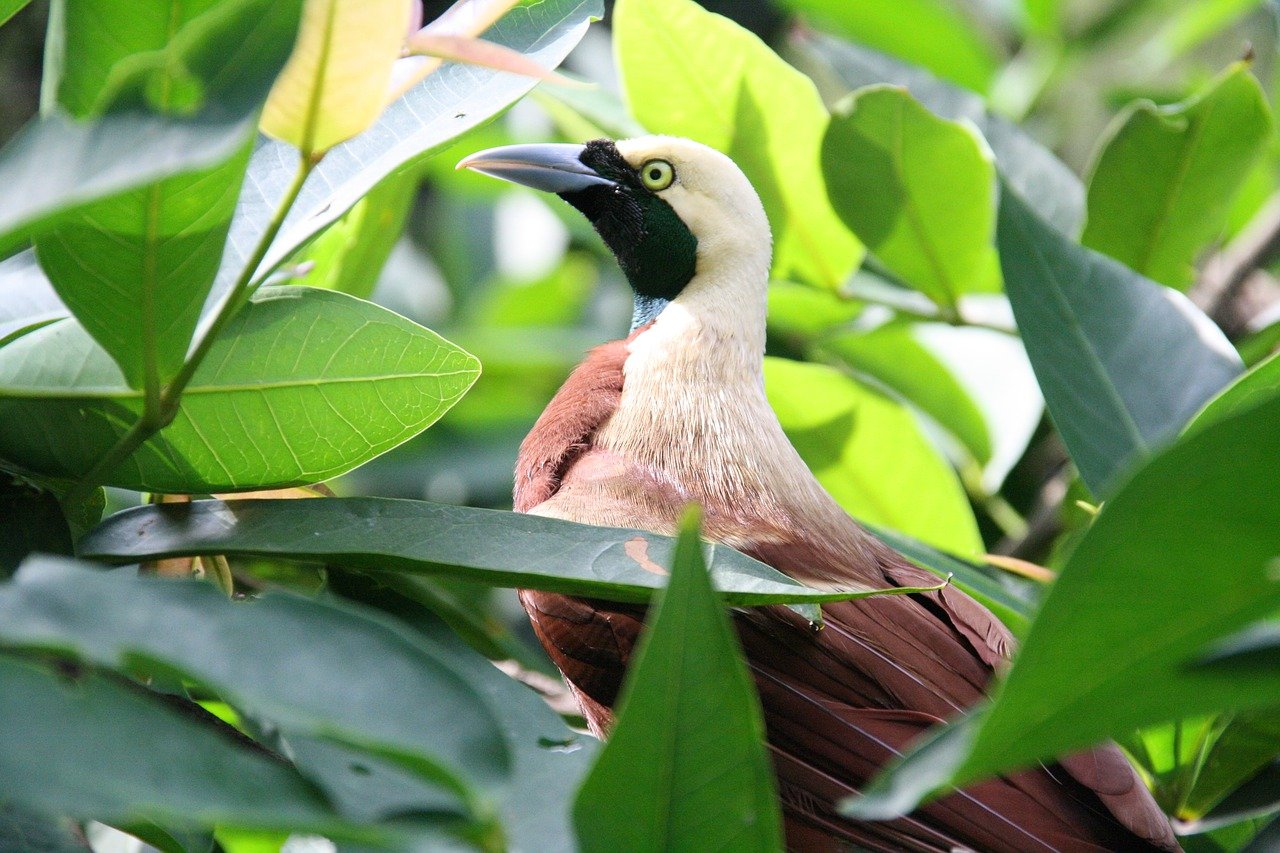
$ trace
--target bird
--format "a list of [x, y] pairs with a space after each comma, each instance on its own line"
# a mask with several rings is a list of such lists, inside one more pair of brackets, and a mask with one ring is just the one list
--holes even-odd
[[[734, 547], [807, 585], [936, 586], [938, 580], [871, 535], [825, 491], [790, 444], [765, 396], [763, 366], [772, 239], [768, 217], [752, 184], [729, 156], [691, 140], [664, 135], [621, 140], [510, 145], [474, 153], [457, 166], [557, 195], [586, 217], [615, 257], [635, 297], [630, 333], [590, 351], [557, 392], [519, 447], [513, 501], [519, 513], [675, 535], [685, 506], [701, 505], [704, 538]], [[951, 792], [894, 821], [862, 821], [842, 816], [836, 808], [914, 739], [981, 700], [995, 671], [1010, 659], [1015, 641], [997, 617], [952, 584], [930, 592], [825, 604], [820, 632], [784, 606], [734, 610], [734, 627], [759, 694], [789, 850], [1048, 851], [1179, 850], [1171, 825], [1119, 748], [1110, 744]], [[518, 594], [540, 642], [563, 675], [593, 734], [607, 738], [628, 663], [643, 628], [645, 607], [523, 589]]]

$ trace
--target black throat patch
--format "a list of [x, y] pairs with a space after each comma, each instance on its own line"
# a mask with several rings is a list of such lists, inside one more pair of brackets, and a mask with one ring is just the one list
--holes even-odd
[[616, 182], [616, 186], [596, 185], [580, 191], [560, 195], [587, 217], [613, 253], [636, 296], [636, 314], [632, 322], [641, 325], [652, 320], [666, 303], [678, 296], [695, 274], [697, 239], [668, 203], [643, 185], [637, 172], [621, 155], [611, 140], [601, 139], [588, 142], [579, 160], [604, 177]]

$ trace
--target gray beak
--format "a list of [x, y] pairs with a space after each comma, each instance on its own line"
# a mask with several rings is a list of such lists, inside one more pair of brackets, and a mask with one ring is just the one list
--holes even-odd
[[601, 176], [579, 160], [584, 149], [583, 145], [546, 143], [513, 145], [489, 149], [469, 156], [457, 164], [458, 169], [467, 168], [493, 177], [556, 194], [577, 192], [593, 186], [615, 186], [615, 182]]

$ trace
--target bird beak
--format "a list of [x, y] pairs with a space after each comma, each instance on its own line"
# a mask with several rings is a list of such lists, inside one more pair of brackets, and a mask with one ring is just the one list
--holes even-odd
[[458, 169], [466, 168], [497, 178], [555, 194], [571, 193], [587, 189], [593, 186], [616, 186], [615, 182], [601, 176], [579, 159], [585, 149], [583, 145], [546, 143], [513, 145], [489, 149], [469, 156], [457, 164]]

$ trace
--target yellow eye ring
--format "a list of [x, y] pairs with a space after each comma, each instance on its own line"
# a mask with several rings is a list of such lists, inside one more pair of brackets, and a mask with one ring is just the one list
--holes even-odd
[[667, 188], [674, 182], [675, 174], [672, 165], [667, 161], [659, 159], [653, 159], [644, 163], [639, 171], [641, 180], [645, 187], [656, 192]]

